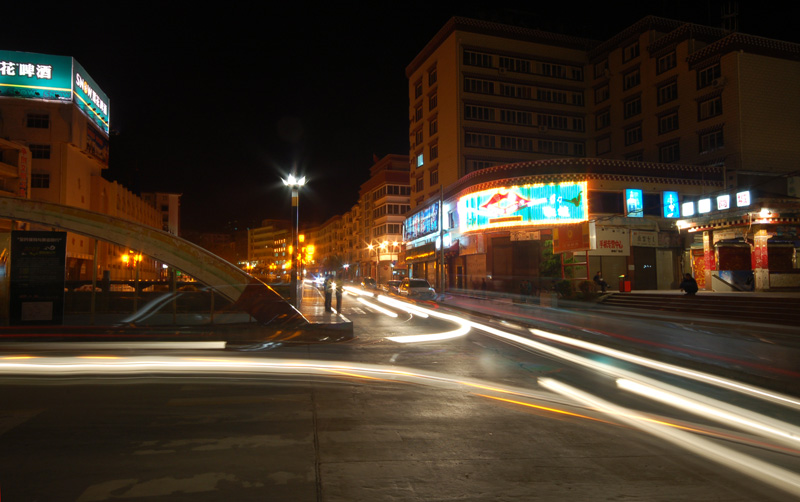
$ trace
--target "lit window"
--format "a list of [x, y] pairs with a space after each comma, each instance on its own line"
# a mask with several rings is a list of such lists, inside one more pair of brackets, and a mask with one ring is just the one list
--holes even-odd
[[417, 167], [419, 167], [423, 166], [424, 162], [424, 155], [423, 153], [419, 153], [417, 156]]

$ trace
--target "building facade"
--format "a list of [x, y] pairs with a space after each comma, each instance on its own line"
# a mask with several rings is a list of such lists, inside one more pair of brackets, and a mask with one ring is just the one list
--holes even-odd
[[[149, 204], [119, 185], [102, 179], [101, 174], [108, 166], [110, 101], [108, 97], [80, 64], [71, 57], [8, 51], [0, 51], [0, 143], [3, 191], [8, 194], [98, 211], [158, 228], [162, 226], [161, 216]], [[123, 249], [106, 243], [97, 243], [99, 278], [106, 269], [111, 272], [111, 279], [129, 279], [131, 263], [139, 263], [141, 279], [158, 278], [161, 266], [150, 259], [139, 260], [136, 250]], [[92, 239], [69, 233], [67, 239], [67, 279], [91, 280], [96, 242]]]
[[[462, 226], [464, 219], [499, 207], [462, 207], [464, 196], [505, 184], [507, 191], [493, 194], [508, 203], [508, 192], [525, 199], [514, 187], [545, 186], [559, 186], [567, 180], [585, 182], [586, 221], [592, 221], [595, 242], [611, 226], [623, 239], [625, 261], [605, 259], [598, 247], [569, 258], [587, 263], [579, 274], [582, 278], [592, 269], [606, 269], [605, 277], [631, 276], [637, 289], [671, 288], [682, 271], [708, 276], [716, 270], [707, 250], [700, 270], [696, 238], [684, 238], [676, 249], [678, 211], [667, 218], [664, 209], [752, 189], [797, 200], [799, 143], [793, 139], [799, 132], [800, 93], [796, 91], [800, 68], [800, 45], [648, 16], [607, 41], [599, 42], [464, 18], [452, 18], [408, 66], [411, 210], [406, 221], [406, 257], [411, 275], [426, 278], [439, 287], [474, 287], [479, 276], [504, 291], [515, 291], [514, 281], [501, 278], [531, 275], [537, 266], [517, 268], [514, 264], [545, 259], [540, 250], [519, 251], [529, 236], [555, 236], [558, 226], [572, 223], [553, 218], [528, 219], [520, 213], [522, 223]], [[797, 226], [779, 232], [797, 242]], [[632, 203], [641, 207], [640, 214], [631, 216], [627, 206]]]

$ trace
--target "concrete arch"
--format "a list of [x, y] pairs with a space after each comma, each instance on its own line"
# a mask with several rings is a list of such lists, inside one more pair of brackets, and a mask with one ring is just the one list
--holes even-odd
[[249, 313], [262, 323], [288, 323], [307, 322], [299, 312], [270, 287], [226, 261], [190, 242], [158, 229], [127, 220], [80, 208], [58, 204], [14, 197], [0, 196], [0, 218], [28, 222], [72, 232], [139, 251], [155, 259], [185, 272], [211, 287], [234, 303], [235, 307]]

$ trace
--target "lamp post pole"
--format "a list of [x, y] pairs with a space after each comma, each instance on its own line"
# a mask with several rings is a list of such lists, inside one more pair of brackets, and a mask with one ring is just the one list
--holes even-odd
[[286, 186], [290, 187], [292, 199], [291, 203], [292, 209], [292, 215], [293, 247], [291, 275], [290, 290], [290, 302], [295, 308], [299, 308], [298, 287], [298, 277], [300, 261], [299, 239], [299, 190], [305, 183], [305, 177], [296, 178], [292, 173], [283, 182]]

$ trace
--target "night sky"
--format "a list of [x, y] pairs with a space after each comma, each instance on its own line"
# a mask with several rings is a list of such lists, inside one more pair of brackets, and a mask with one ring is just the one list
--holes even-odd
[[[2, 49], [74, 56], [110, 98], [112, 135], [110, 167], [104, 175], [134, 191], [182, 192], [182, 227], [191, 230], [222, 231], [230, 220], [256, 223], [263, 218], [289, 218], [289, 197], [279, 178], [296, 166], [310, 181], [300, 200], [301, 224], [319, 223], [357, 203], [359, 186], [367, 180], [373, 155], [408, 154], [408, 106], [405, 67], [452, 15], [459, 15], [604, 40], [648, 14], [713, 25], [720, 1], [716, 1], [586, 2], [583, 12], [575, 7], [583, 2], [547, 5], [542, 2], [463, 2], [453, 5], [416, 2], [375, 2], [372, 8], [344, 2], [320, 5], [286, 1], [284, 6], [233, 7], [236, 2], [214, 3], [212, 10], [193, 3], [186, 7], [162, 7], [166, 3], [132, 3], [125, 12], [107, 2], [93, 7], [84, 2], [66, 8], [69, 12], [3, 6], [0, 45]], [[788, 14], [774, 11], [775, 2], [740, 1], [740, 32], [797, 42], [800, 38]]]

